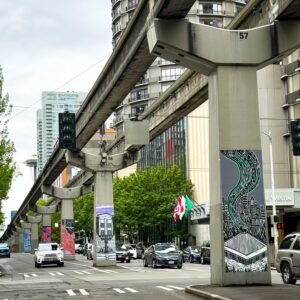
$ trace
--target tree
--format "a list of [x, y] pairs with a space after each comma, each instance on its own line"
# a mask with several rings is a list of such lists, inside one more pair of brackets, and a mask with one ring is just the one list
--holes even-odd
[[135, 173], [123, 178], [115, 178], [114, 183], [115, 224], [116, 228], [128, 234], [129, 238], [136, 233], [137, 230], [141, 230], [150, 227], [155, 227], [159, 233], [161, 242], [165, 240], [165, 235], [176, 234], [182, 234], [181, 230], [177, 232], [172, 227], [172, 223], [174, 203], [177, 198], [182, 195], [187, 195], [191, 196], [193, 185], [190, 180], [186, 180], [183, 171], [177, 166], [172, 166], [168, 168], [163, 167], [151, 168], [144, 170], [139, 170]]
[[13, 142], [9, 139], [7, 125], [11, 111], [11, 107], [9, 104], [9, 99], [8, 95], [2, 96], [3, 78], [2, 73], [2, 69], [0, 66], [0, 179], [1, 177], [0, 184], [0, 224], [4, 223], [4, 215], [2, 211], [2, 201], [7, 199], [8, 195], [11, 185], [16, 169], [15, 164], [13, 161], [13, 154], [15, 150]]
[[74, 203], [74, 207], [75, 231], [79, 231], [84, 230], [86, 238], [87, 237], [90, 241], [93, 237], [93, 227], [94, 205], [94, 193], [90, 193], [85, 195], [84, 195], [76, 199]]

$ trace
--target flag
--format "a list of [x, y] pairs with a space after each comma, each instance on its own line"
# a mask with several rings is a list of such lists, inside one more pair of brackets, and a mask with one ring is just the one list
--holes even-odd
[[182, 220], [183, 216], [187, 217], [188, 219], [188, 215], [190, 211], [193, 207], [194, 205], [193, 203], [187, 195], [179, 197], [175, 203], [175, 205], [173, 213], [173, 217], [175, 221]]
[[181, 220], [185, 212], [185, 197], [183, 196], [178, 198], [175, 204], [173, 215], [174, 220], [176, 221]]
[[193, 203], [186, 194], [185, 199], [185, 211], [184, 213], [185, 217], [189, 217], [188, 216], [189, 211], [193, 208], [194, 204]]

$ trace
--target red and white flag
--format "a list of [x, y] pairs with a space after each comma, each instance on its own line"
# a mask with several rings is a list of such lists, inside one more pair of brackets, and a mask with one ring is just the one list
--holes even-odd
[[185, 203], [186, 201], [184, 196], [178, 198], [174, 208], [173, 217], [175, 221], [181, 220], [185, 212]]

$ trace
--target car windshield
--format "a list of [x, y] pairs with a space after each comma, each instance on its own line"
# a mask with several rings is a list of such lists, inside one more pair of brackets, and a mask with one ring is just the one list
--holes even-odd
[[0, 244], [0, 248], [7, 248], [10, 247], [6, 244]]
[[196, 246], [192, 246], [191, 249], [191, 250], [195, 252], [199, 252], [200, 254], [201, 250], [201, 247]]
[[118, 245], [116, 247], [117, 252], [118, 251], [123, 251], [127, 249], [122, 246]]
[[155, 244], [155, 249], [157, 252], [166, 253], [173, 251], [178, 251], [177, 247], [175, 245], [171, 244], [157, 244], [156, 246]]
[[56, 244], [40, 244], [38, 250], [41, 251], [55, 251], [59, 249], [58, 245]]

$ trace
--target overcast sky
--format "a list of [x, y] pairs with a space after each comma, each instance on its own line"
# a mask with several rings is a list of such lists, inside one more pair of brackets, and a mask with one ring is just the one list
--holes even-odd
[[[23, 162], [37, 152], [36, 147], [36, 109], [41, 107], [41, 91], [81, 91], [88, 92], [103, 68], [112, 51], [111, 40], [111, 0], [53, 0], [49, 1], [33, 0], [0, 0], [0, 64], [3, 70], [4, 82], [4, 92], [9, 94], [10, 102], [13, 106], [12, 116], [9, 125], [10, 137], [15, 144], [16, 152], [14, 156], [18, 169], [22, 174], [13, 181], [12, 188], [9, 194], [9, 199], [4, 202], [3, 210], [6, 214], [6, 224], [10, 222], [10, 210], [17, 210], [27, 195], [33, 184], [33, 178], [30, 168], [26, 167]], [[84, 71], [91, 68], [76, 79], [65, 85], [64, 84]]]

